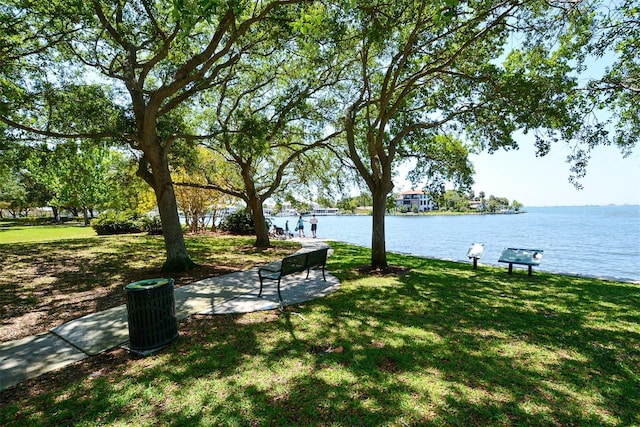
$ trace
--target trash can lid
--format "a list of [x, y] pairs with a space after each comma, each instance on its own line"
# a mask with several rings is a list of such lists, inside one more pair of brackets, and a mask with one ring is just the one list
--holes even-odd
[[134, 282], [127, 285], [125, 287], [126, 290], [141, 290], [150, 289], [166, 285], [168, 283], [172, 280], [168, 278], [159, 278], [157, 279], [150, 279]]

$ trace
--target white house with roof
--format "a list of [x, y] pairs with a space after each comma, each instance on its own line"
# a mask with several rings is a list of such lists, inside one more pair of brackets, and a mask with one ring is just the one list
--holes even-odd
[[436, 208], [435, 202], [430, 198], [426, 192], [419, 190], [410, 190], [399, 193], [396, 199], [396, 205], [397, 209], [401, 209], [403, 206], [409, 211], [414, 211], [414, 206], [416, 207], [418, 212], [422, 212], [432, 210]]

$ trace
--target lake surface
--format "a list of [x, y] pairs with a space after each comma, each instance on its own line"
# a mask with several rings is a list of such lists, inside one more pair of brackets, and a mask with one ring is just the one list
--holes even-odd
[[[541, 265], [533, 270], [614, 278], [622, 280], [640, 280], [640, 206], [586, 206], [582, 207], [554, 207], [526, 208], [526, 213], [514, 215], [405, 216], [387, 216], [386, 221], [386, 250], [429, 257], [468, 261], [466, 254], [472, 243], [483, 243], [485, 247], [480, 263], [507, 266], [497, 262], [502, 250], [507, 247], [542, 249], [544, 253]], [[372, 218], [368, 216], [319, 216], [318, 237], [370, 247]], [[293, 229], [295, 218], [272, 218], [277, 226], [283, 226], [286, 219]], [[304, 229], [310, 235], [310, 226]]]

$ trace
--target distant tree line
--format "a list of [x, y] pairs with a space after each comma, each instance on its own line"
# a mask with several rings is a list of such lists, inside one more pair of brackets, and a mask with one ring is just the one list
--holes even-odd
[[449, 190], [435, 198], [439, 210], [455, 212], [480, 212], [497, 213], [505, 211], [520, 212], [523, 206], [517, 199], [510, 202], [509, 198], [491, 195], [487, 198], [485, 192], [482, 191], [476, 196], [473, 192], [469, 193], [453, 190]]
[[429, 211], [434, 212], [480, 213], [520, 212], [523, 206], [517, 199], [510, 203], [509, 198], [491, 195], [487, 198], [483, 190], [476, 196], [474, 192], [468, 192], [453, 189], [438, 193], [432, 193], [427, 196], [429, 201], [427, 209], [421, 209], [417, 204], [396, 206], [396, 195], [390, 196], [388, 202], [388, 212], [411, 213], [416, 213]]
[[134, 177], [134, 168], [129, 157], [121, 151], [105, 145], [90, 144], [83, 141], [68, 141], [57, 144], [38, 143], [27, 146], [11, 143], [4, 141], [1, 146], [0, 167], [0, 217], [26, 217], [37, 208], [49, 208], [54, 221], [60, 221], [63, 216], [82, 217], [86, 225], [100, 211], [109, 209], [120, 210], [136, 210], [139, 206], [141, 211], [153, 209], [154, 204], [153, 197], [142, 181]]

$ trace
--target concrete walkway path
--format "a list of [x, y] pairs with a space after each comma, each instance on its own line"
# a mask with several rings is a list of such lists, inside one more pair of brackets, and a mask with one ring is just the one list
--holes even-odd
[[[0, 391], [29, 379], [116, 347], [126, 345], [129, 339], [126, 304], [67, 322], [45, 333], [9, 342], [0, 343]], [[262, 295], [258, 299], [259, 281], [257, 268], [206, 279], [177, 288], [174, 292], [177, 321], [195, 314], [219, 314], [242, 313], [274, 309], [280, 306], [274, 281], [266, 281]], [[337, 290], [340, 284], [337, 278], [326, 272], [326, 281], [322, 280], [322, 271], [312, 270], [305, 281], [306, 273], [284, 277], [281, 282], [281, 291], [285, 305], [291, 305], [325, 296]], [[305, 239], [299, 253], [327, 246], [325, 242]]]

